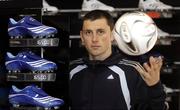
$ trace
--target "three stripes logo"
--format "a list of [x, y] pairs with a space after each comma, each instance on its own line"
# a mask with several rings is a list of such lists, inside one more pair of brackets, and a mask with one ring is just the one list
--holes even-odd
[[45, 104], [46, 103], [50, 103], [50, 102], [58, 100], [59, 99], [49, 96], [45, 96], [47, 97], [35, 98], [36, 97], [32, 98], [38, 102]]
[[42, 59], [43, 60], [39, 60], [30, 62], [25, 62], [28, 64], [32, 66], [33, 67], [40, 67], [47, 64], [52, 63], [52, 62]]
[[40, 26], [36, 27], [28, 28], [31, 32], [33, 32], [37, 34], [41, 33], [46, 30], [51, 29], [52, 29], [52, 27], [44, 26]]

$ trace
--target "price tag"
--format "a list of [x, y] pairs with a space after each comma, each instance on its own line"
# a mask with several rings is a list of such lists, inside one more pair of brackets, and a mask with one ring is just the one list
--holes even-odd
[[47, 78], [46, 74], [38, 74], [34, 75], [34, 80], [43, 81], [43, 80], [47, 80]]

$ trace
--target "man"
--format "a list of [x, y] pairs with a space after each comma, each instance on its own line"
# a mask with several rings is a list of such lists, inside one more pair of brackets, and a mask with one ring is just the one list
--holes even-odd
[[82, 43], [88, 51], [88, 57], [73, 62], [72, 68], [70, 72], [70, 90], [71, 110], [133, 110], [163, 110], [165, 107], [164, 103], [165, 99], [165, 94], [163, 90], [162, 86], [160, 82], [160, 71], [162, 64], [162, 58], [160, 57], [156, 58], [151, 56], [149, 59], [148, 63], [144, 63], [143, 67], [138, 63], [134, 61], [124, 60], [120, 54], [112, 51], [112, 42], [114, 39], [111, 33], [114, 25], [113, 23], [113, 19], [107, 12], [99, 10], [95, 10], [86, 14], [83, 19], [83, 24], [82, 29], [80, 33]]

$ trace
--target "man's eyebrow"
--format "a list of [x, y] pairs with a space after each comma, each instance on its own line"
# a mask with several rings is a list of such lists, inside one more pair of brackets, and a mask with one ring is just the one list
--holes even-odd
[[93, 30], [87, 29], [82, 30], [85, 31], [91, 31]]
[[104, 31], [106, 29], [100, 28], [98, 29], [96, 30], [98, 31]]

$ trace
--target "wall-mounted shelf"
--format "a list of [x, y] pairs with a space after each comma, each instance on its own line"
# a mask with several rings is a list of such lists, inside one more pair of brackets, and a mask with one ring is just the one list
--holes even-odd
[[23, 107], [11, 107], [10, 110], [57, 110], [59, 108], [51, 109], [50, 108], [46, 109], [41, 107], [27, 107], [21, 106]]
[[180, 61], [175, 61], [171, 62], [166, 62], [166, 63], [162, 68], [161, 72], [164, 74], [173, 74], [174, 72], [174, 70], [179, 70], [180, 68]]
[[56, 73], [8, 73], [7, 76], [7, 81], [14, 81], [18, 82], [22, 81], [29, 82], [43, 82], [41, 81], [45, 82], [54, 81], [56, 80]]
[[[170, 10], [145, 10], [138, 8], [115, 8], [115, 10], [109, 13], [114, 17], [118, 17], [118, 15], [126, 12], [135, 11], [143, 11], [148, 14], [153, 18], [171, 18], [173, 15], [174, 14], [178, 11], [180, 11], [180, 7], [174, 7]], [[63, 9], [56, 12], [57, 13], [51, 12], [45, 12], [44, 11], [43, 16], [53, 16], [64, 13], [79, 13], [79, 18], [81, 18], [89, 11], [83, 11], [80, 9]]]
[[[168, 36], [160, 37], [160, 39], [173, 38], [180, 38], [180, 34], [171, 34]], [[80, 39], [80, 35], [70, 35], [70, 39]]]
[[158, 39], [157, 44], [158, 45], [171, 45], [173, 41], [175, 41], [180, 38], [180, 34], [170, 34], [167, 36], [160, 37], [160, 39]]
[[[65, 13], [76, 13], [87, 12], [89, 11], [83, 11], [80, 9], [63, 9], [59, 10], [56, 14]], [[115, 10], [111, 12], [121, 12], [134, 11], [139, 11], [142, 9], [138, 8], [115, 8]], [[152, 11], [158, 11], [162, 12], [165, 11], [169, 11], [180, 10], [180, 7], [172, 7], [174, 8], [170, 10], [150, 10]], [[50, 13], [52, 12], [43, 12], [46, 14]], [[141, 10], [143, 11], [147, 11], [147, 10]], [[149, 11], [150, 11], [149, 9], [148, 12]]]
[[9, 39], [9, 43], [10, 47], [54, 47], [58, 46], [59, 42], [59, 39], [57, 38], [35, 38], [37, 39], [29, 38], [26, 39], [24, 38], [20, 39]]
[[17, 107], [17, 108], [15, 107], [11, 107], [10, 110], [45, 110], [43, 108], [37, 107]]

